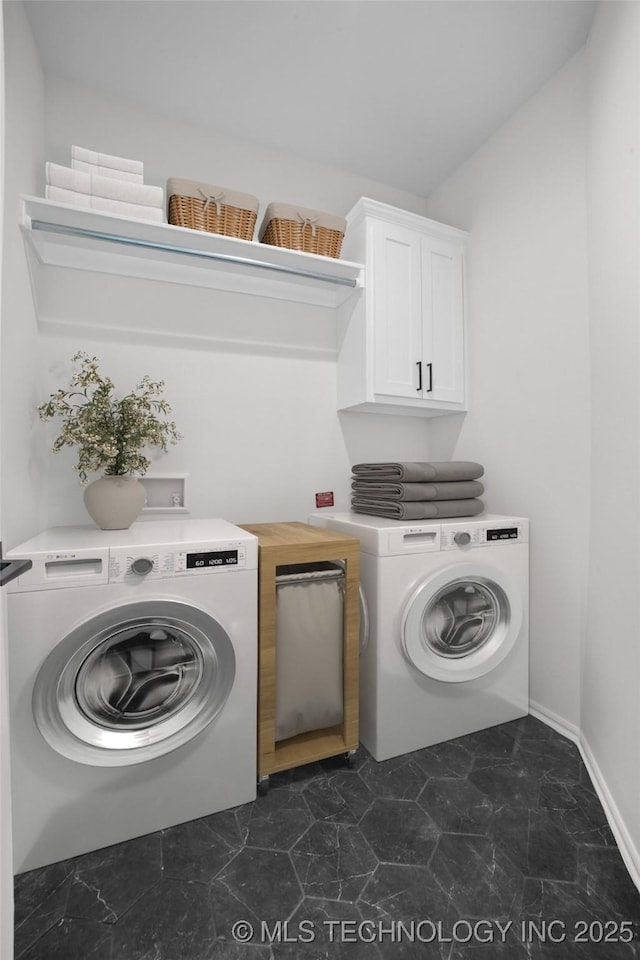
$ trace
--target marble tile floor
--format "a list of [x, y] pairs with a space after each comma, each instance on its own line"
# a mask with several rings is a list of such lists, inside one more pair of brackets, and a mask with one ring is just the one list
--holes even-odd
[[273, 776], [268, 794], [252, 803], [15, 877], [15, 960], [273, 960], [330, 958], [358, 960], [490, 960], [529, 958], [631, 960], [640, 958], [640, 895], [630, 879], [577, 748], [543, 723], [528, 717], [378, 764], [361, 747], [353, 770], [340, 757]]

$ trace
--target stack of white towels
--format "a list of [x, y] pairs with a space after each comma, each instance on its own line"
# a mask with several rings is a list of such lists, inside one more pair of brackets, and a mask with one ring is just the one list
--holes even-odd
[[485, 488], [479, 479], [485, 473], [482, 464], [469, 461], [447, 461], [442, 462], [408, 462], [362, 463], [353, 466], [351, 509], [355, 512], [399, 520], [415, 520], [475, 516], [484, 510], [484, 504], [480, 497]]
[[142, 161], [117, 157], [76, 146], [71, 147], [71, 168], [50, 162], [46, 162], [46, 179], [45, 198], [75, 206], [113, 213], [126, 217], [165, 222], [164, 191], [162, 187], [144, 184], [144, 166]]

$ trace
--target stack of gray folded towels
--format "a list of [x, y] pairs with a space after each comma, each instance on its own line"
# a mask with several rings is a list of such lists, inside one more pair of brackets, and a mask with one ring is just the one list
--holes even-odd
[[413, 462], [361, 463], [353, 466], [351, 507], [354, 512], [401, 520], [415, 520], [473, 516], [482, 512], [485, 506], [479, 498], [485, 487], [478, 481], [484, 472], [483, 466], [478, 463], [467, 461], [448, 461], [444, 462]]

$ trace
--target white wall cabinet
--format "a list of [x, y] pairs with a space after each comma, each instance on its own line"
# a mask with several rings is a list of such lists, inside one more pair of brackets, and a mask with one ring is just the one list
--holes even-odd
[[467, 233], [363, 197], [348, 215], [346, 242], [348, 254], [365, 263], [365, 292], [351, 314], [342, 316], [338, 360], [338, 409], [357, 411], [432, 416], [465, 411], [467, 388], [465, 340], [464, 256]]

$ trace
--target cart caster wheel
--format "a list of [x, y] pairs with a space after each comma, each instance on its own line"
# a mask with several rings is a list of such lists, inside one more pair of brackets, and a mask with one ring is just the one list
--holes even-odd
[[269, 776], [259, 778], [257, 785], [257, 792], [258, 796], [266, 796], [269, 791]]
[[350, 751], [345, 754], [345, 764], [348, 769], [354, 769], [356, 760], [356, 751]]

